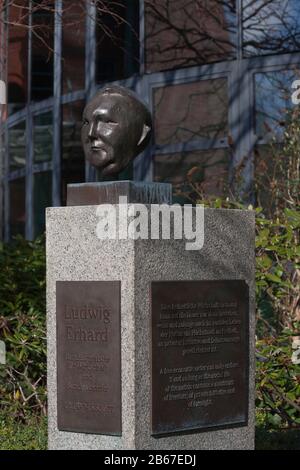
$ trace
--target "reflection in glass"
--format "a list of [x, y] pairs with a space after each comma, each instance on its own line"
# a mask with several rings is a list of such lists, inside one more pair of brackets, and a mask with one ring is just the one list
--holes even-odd
[[33, 2], [32, 13], [32, 66], [31, 70], [32, 74], [31, 80], [31, 100], [36, 101], [43, 100], [53, 95], [53, 56], [54, 36], [53, 32], [54, 26], [54, 3], [50, 2], [44, 2], [41, 0]]
[[9, 151], [9, 167], [10, 171], [18, 170], [24, 168], [26, 163], [26, 125], [24, 120], [18, 124], [8, 129]]
[[195, 194], [196, 188], [198, 192], [198, 196], [194, 196], [198, 199], [200, 194], [207, 195], [223, 195], [226, 190], [226, 185], [228, 177], [229, 155], [227, 149], [213, 149], [206, 151], [200, 151], [187, 152], [165, 155], [156, 155], [154, 158], [154, 180], [158, 182], [165, 182], [172, 183], [175, 196], [179, 192]]
[[104, 0], [98, 3], [96, 30], [96, 82], [98, 83], [107, 80], [115, 80], [125, 78], [139, 72], [139, 0], [120, 0], [113, 2], [108, 0]]
[[38, 163], [50, 161], [52, 160], [53, 131], [52, 112], [49, 112], [34, 116], [34, 163]]
[[85, 181], [85, 161], [81, 141], [81, 133], [82, 115], [85, 103], [82, 101], [76, 101], [76, 102], [65, 104], [63, 106], [62, 150], [62, 204], [66, 205], [67, 189], [67, 184], [83, 182]]
[[145, 42], [146, 72], [153, 72], [185, 67], [231, 59], [236, 56], [236, 0], [157, 0], [145, 0]]
[[21, 178], [14, 180], [10, 181], [9, 186], [9, 198], [10, 212], [9, 217], [10, 229], [10, 233], [11, 237], [21, 234], [19, 235], [25, 236], [25, 223], [26, 219], [25, 204], [25, 178]]
[[227, 79], [217, 79], [213, 80], [203, 80], [198, 82], [155, 88], [153, 97], [154, 107], [155, 144], [160, 145], [172, 144], [192, 141], [203, 138], [218, 139], [227, 135], [228, 131], [227, 120], [228, 122], [228, 110]]
[[63, 89], [63, 94], [72, 92], [80, 89], [84, 89], [85, 75], [85, 8], [86, 4], [85, 0], [63, 0], [63, 9], [62, 46], [62, 67]]
[[52, 174], [49, 170], [48, 172], [35, 173], [33, 181], [33, 194], [34, 216], [34, 237], [41, 235], [45, 229], [45, 209], [52, 206]]
[[281, 70], [271, 72], [255, 74], [255, 96], [256, 120], [255, 129], [256, 135], [262, 138], [271, 133], [279, 137], [283, 134], [287, 113], [293, 106], [291, 98], [292, 92], [292, 84], [294, 80], [300, 80], [300, 71], [294, 70]]
[[300, 50], [300, 4], [299, 0], [243, 0], [243, 36], [244, 56], [248, 57], [260, 55], [291, 52]]
[[24, 107], [27, 101], [27, 85], [28, 81], [27, 77], [28, 73], [27, 67], [28, 57], [28, 31], [27, 27], [28, 23], [28, 2], [20, 1], [10, 2], [9, 11], [8, 44], [8, 51], [7, 55], [8, 67], [8, 107], [9, 115]]

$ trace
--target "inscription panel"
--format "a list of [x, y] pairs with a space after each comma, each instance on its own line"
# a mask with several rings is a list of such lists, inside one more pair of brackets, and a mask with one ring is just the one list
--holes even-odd
[[248, 416], [248, 344], [249, 290], [245, 281], [232, 281], [166, 281], [152, 282], [152, 435], [156, 436], [178, 432], [201, 430], [247, 424]]
[[121, 346], [120, 323], [120, 281], [57, 281], [56, 286], [57, 345], [57, 416], [58, 430], [99, 434], [121, 435]]

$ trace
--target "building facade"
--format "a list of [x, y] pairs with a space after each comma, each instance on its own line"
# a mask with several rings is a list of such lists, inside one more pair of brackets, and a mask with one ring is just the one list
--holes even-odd
[[31, 240], [43, 232], [45, 207], [66, 204], [66, 184], [87, 181], [95, 181], [98, 177], [94, 169], [85, 163], [80, 140], [81, 115], [86, 102], [102, 85], [114, 82], [133, 89], [147, 102], [153, 114], [154, 131], [151, 145], [120, 178], [172, 182], [175, 188], [187, 188], [192, 178], [204, 194], [225, 195], [232, 187], [237, 169], [241, 173], [243, 191], [249, 201], [254, 199], [255, 159], [257, 152], [267, 157], [267, 144], [272, 138], [280, 145], [284, 129], [286, 110], [291, 108], [292, 83], [299, 78], [300, 62], [300, 0], [133, 0], [103, 1], [81, 0], [10, 0], [2, 2], [1, 19], [1, 78], [7, 83], [8, 106], [2, 110], [1, 127], [1, 195], [2, 231], [5, 241], [20, 233]]

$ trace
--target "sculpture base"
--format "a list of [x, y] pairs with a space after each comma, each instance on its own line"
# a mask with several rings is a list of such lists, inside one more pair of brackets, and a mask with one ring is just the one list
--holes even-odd
[[131, 181], [112, 181], [110, 182], [84, 183], [78, 184], [69, 184], [67, 187], [67, 206], [84, 206], [104, 204], [118, 204], [120, 196], [127, 196], [127, 203], [158, 204], [172, 204], [172, 185], [167, 183], [154, 183]]
[[[255, 384], [254, 379], [255, 347], [254, 215], [252, 211], [213, 209], [205, 209], [205, 240], [202, 250], [187, 251], [184, 239], [114, 240], [96, 238], [98, 217], [94, 206], [47, 208], [47, 301], [49, 450], [123, 450], [127, 449], [176, 450], [252, 449], [254, 445]], [[171, 217], [171, 234], [175, 229]]]

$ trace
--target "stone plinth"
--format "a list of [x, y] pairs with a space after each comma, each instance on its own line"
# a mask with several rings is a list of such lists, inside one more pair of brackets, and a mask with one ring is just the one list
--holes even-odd
[[73, 184], [69, 184], [67, 188], [67, 206], [80, 206], [104, 204], [108, 203], [113, 204], [119, 204], [119, 196], [127, 196], [127, 203], [160, 204], [171, 204], [172, 200], [172, 185], [167, 183], [152, 183], [133, 181], [113, 181], [109, 182], [87, 183]]
[[[255, 328], [254, 283], [254, 214], [249, 211], [212, 209], [205, 209], [205, 237], [203, 249], [196, 251], [186, 251], [184, 240], [99, 240], [96, 235], [97, 217], [95, 206], [47, 208], [47, 319], [48, 353], [49, 449], [187, 449], [252, 449], [254, 445], [254, 335]], [[190, 430], [184, 433], [154, 434], [151, 419], [155, 399], [152, 395], [152, 374], [156, 373], [155, 382], [159, 381], [159, 377], [153, 368], [153, 355], [152, 346], [153, 338], [151, 305], [157, 301], [157, 296], [151, 300], [151, 287], [154, 281], [231, 281], [243, 280], [249, 288], [249, 324], [245, 323], [246, 332], [243, 347], [247, 366], [241, 373], [247, 376], [247, 392], [241, 397], [247, 401], [247, 416], [244, 424], [229, 423], [225, 429]], [[56, 286], [58, 281], [112, 281], [112, 293], [120, 286], [120, 317], [121, 433], [117, 435], [105, 435], [76, 432], [59, 431], [57, 427], [57, 361]], [[219, 324], [226, 324], [220, 338], [237, 334], [239, 322], [238, 315], [232, 320], [218, 318]], [[238, 387], [234, 384], [231, 392], [224, 381], [222, 387], [240, 399]], [[200, 354], [192, 357], [201, 365], [207, 362], [207, 356]], [[174, 285], [167, 292], [176, 297]], [[179, 424], [173, 427], [189, 426], [178, 419]], [[219, 381], [215, 388], [218, 394], [221, 386]], [[229, 353], [236, 354], [233, 345]], [[171, 307], [160, 304], [162, 309]], [[219, 358], [216, 367], [221, 367]], [[237, 423], [243, 418], [237, 417]], [[202, 377], [196, 383], [201, 383]], [[224, 404], [227, 399], [224, 394]]]

